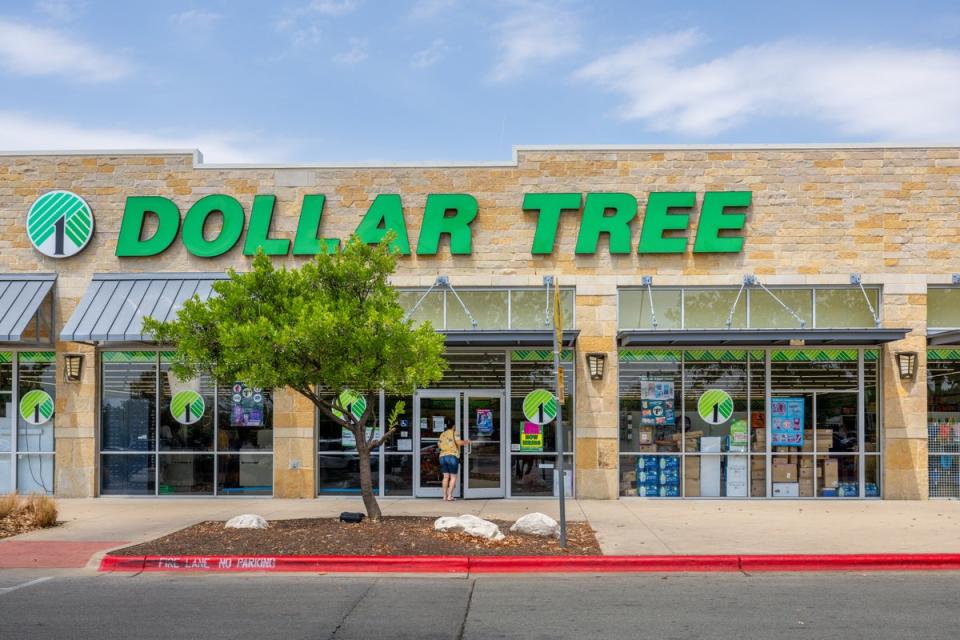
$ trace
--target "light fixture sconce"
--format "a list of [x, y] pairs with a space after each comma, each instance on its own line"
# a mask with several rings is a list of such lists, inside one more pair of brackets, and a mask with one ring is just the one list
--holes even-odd
[[917, 352], [896, 352], [895, 356], [896, 358], [900, 380], [916, 380], [918, 356]]
[[605, 365], [606, 355], [605, 353], [587, 353], [586, 357], [591, 379], [596, 380], [600, 380], [603, 378]]
[[65, 370], [64, 368], [64, 377], [66, 382], [80, 382], [82, 377], [83, 360], [84, 358], [83, 354], [66, 354], [64, 357]]

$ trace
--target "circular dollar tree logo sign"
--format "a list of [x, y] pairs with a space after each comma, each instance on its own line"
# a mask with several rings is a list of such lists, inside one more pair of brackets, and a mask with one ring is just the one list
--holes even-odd
[[202, 396], [198, 392], [191, 390], [185, 390], [175, 394], [171, 400], [170, 407], [171, 413], [176, 421], [182, 424], [188, 425], [197, 422], [203, 415], [205, 411], [205, 402]]
[[725, 391], [718, 389], [707, 389], [700, 397], [698, 401], [698, 414], [701, 419], [710, 424], [716, 425], [723, 424], [731, 418], [734, 407], [733, 401], [730, 395]]
[[49, 192], [39, 197], [30, 208], [27, 217], [27, 234], [34, 247], [44, 255], [55, 258], [65, 258], [74, 255], [83, 249], [91, 240], [94, 230], [94, 219], [89, 205], [79, 196], [69, 191], [58, 190]]
[[38, 425], [46, 423], [52, 418], [54, 411], [54, 403], [52, 398], [47, 392], [40, 390], [31, 390], [22, 397], [19, 407], [21, 418], [29, 424]]
[[[339, 396], [340, 405], [350, 413], [355, 420], [360, 420], [366, 408], [366, 401], [364, 397], [353, 390], [347, 389], [342, 392]], [[342, 420], [345, 420], [344, 414], [337, 410], [332, 411], [335, 416]]]
[[535, 389], [526, 395], [523, 402], [523, 410], [525, 418], [530, 422], [542, 425], [551, 422], [556, 418], [558, 409], [558, 403], [556, 397], [549, 391], [545, 389]]

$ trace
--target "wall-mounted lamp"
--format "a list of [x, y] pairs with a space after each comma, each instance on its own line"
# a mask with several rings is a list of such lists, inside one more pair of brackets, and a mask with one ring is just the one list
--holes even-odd
[[895, 356], [897, 362], [899, 373], [900, 380], [916, 380], [918, 355], [916, 352], [896, 352]]
[[82, 377], [83, 360], [84, 358], [83, 354], [66, 354], [64, 357], [65, 370], [64, 368], [64, 377], [66, 382], [80, 382]]
[[606, 353], [587, 353], [586, 357], [591, 379], [595, 380], [599, 380], [603, 378], [606, 357]]

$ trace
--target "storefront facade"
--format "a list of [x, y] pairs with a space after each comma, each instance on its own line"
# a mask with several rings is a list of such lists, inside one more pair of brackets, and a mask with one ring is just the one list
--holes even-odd
[[[373, 397], [380, 422], [398, 400], [407, 402], [401, 431], [370, 460], [380, 496], [436, 497], [435, 429], [450, 420], [475, 442], [463, 455], [463, 498], [555, 496], [561, 482], [579, 498], [908, 499], [960, 496], [960, 305], [960, 148], [844, 146], [770, 148], [518, 148], [511, 162], [455, 166], [287, 167], [207, 165], [192, 151], [0, 154], [0, 409], [0, 489], [70, 496], [246, 496], [307, 497], [357, 494], [358, 470], [350, 438], [294, 392], [201, 380], [180, 382], [168, 373], [169, 346], [155, 344], [141, 331], [143, 316], [171, 318], [193, 294], [205, 298], [229, 268], [244, 270], [259, 247], [279, 264], [298, 265], [323, 246], [319, 239], [343, 240], [355, 232], [372, 242], [392, 228], [402, 255], [393, 282], [413, 321], [428, 321], [446, 336], [449, 368], [442, 381], [407, 398]], [[560, 407], [569, 474], [562, 480], [556, 470], [556, 420], [529, 431], [523, 400], [539, 388], [553, 392], [551, 296], [558, 284], [562, 298], [564, 391]]]

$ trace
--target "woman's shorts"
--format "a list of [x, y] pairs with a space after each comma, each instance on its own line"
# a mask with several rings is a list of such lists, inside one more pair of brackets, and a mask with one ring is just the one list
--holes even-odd
[[451, 455], [444, 455], [439, 458], [441, 473], [454, 474], [458, 473], [459, 465], [459, 461], [458, 457]]

